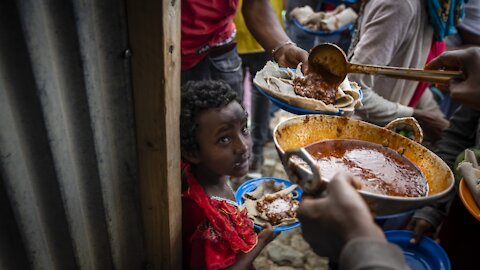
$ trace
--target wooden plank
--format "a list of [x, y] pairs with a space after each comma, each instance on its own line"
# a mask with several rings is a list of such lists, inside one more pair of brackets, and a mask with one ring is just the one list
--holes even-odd
[[129, 40], [132, 51], [132, 75], [136, 123], [138, 163], [138, 172], [144, 232], [144, 238], [148, 269], [181, 269], [181, 201], [180, 197], [181, 189], [179, 164], [180, 156], [179, 128], [180, 88], [180, 1], [172, 0], [168, 1], [144, 0], [146, 1], [127, 0], [127, 13], [129, 33]]

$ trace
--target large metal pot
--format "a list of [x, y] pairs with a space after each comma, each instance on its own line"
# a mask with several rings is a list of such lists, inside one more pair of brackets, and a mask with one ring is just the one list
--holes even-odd
[[[432, 203], [446, 196], [452, 189], [454, 185], [454, 179], [453, 174], [447, 165], [435, 154], [420, 144], [390, 130], [362, 121], [344, 117], [324, 115], [303, 115], [290, 118], [278, 124], [274, 130], [274, 142], [285, 169], [291, 179], [301, 180], [305, 184], [311, 183], [314, 178], [311, 170], [306, 169], [293, 162], [290, 156], [295, 153], [299, 154], [298, 148], [302, 148], [320, 140], [331, 139], [352, 139], [373, 142], [390, 148], [405, 156], [419, 168], [426, 178], [429, 188], [429, 194], [424, 197], [402, 197], [376, 194], [360, 190], [360, 194], [364, 197], [371, 208], [376, 214], [381, 216], [395, 214], [413, 210]], [[421, 130], [416, 132], [421, 134]]]

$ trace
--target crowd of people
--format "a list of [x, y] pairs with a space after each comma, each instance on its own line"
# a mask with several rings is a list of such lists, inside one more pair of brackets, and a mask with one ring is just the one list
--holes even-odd
[[[245, 212], [239, 211], [228, 180], [232, 177], [241, 177], [262, 166], [263, 146], [267, 140], [269, 120], [269, 101], [252, 88], [252, 115], [248, 115], [244, 105], [244, 71], [256, 72], [270, 58], [283, 67], [296, 67], [299, 62], [307, 65], [308, 49], [315, 44], [302, 41], [298, 30], [294, 35], [290, 24], [285, 31], [281, 22], [282, 1], [268, 0], [218, 1], [182, 0], [181, 32], [182, 58], [181, 150], [182, 158], [182, 200], [184, 269], [251, 269], [254, 260], [265, 246], [276, 237], [269, 223], [259, 232], [255, 231]], [[378, 76], [354, 74], [349, 75], [350, 80], [358, 82], [364, 92], [363, 107], [356, 111], [355, 117], [374, 124], [383, 125], [399, 117], [413, 116], [420, 122], [436, 152], [453, 170], [456, 157], [467, 148], [480, 146], [480, 78], [473, 75], [480, 66], [480, 50], [475, 42], [471, 48], [444, 52], [446, 48], [445, 37], [453, 33], [456, 25], [463, 18], [463, 1], [407, 0], [360, 0], [355, 6], [359, 16], [352, 32], [348, 57], [352, 63], [419, 68], [463, 70], [464, 79], [451, 81], [442, 87], [444, 93], [460, 106], [448, 120], [427, 84]], [[382, 231], [376, 224], [368, 207], [356, 190], [359, 186], [358, 180], [346, 174], [338, 174], [330, 182], [326, 196], [319, 198], [303, 198], [297, 213], [302, 225], [303, 236], [317, 254], [328, 257], [340, 269], [408, 269], [401, 250], [387, 241]], [[413, 231], [412, 243], [417, 243], [423, 235], [439, 236], [442, 222], [451, 214], [447, 211], [456, 196], [453, 192], [447, 199], [416, 211], [407, 228]], [[465, 27], [460, 33], [474, 43], [480, 36], [479, 29]], [[290, 1], [286, 4], [290, 8], [304, 2], [321, 9], [321, 1]], [[245, 37], [246, 27], [258, 44], [251, 46], [251, 37]], [[479, 18], [478, 13], [467, 18]]]

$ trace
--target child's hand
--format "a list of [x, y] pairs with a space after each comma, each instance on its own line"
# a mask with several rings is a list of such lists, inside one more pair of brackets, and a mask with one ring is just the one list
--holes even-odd
[[261, 230], [258, 234], [258, 242], [264, 245], [266, 245], [272, 241], [278, 234], [273, 231], [273, 228], [271, 224], [269, 223], [265, 223], [263, 226], [263, 230]]
[[237, 254], [237, 262], [233, 265], [226, 269], [230, 270], [243, 269], [251, 269], [254, 259], [259, 255], [263, 248], [275, 238], [278, 234], [274, 232], [271, 224], [266, 223], [262, 225], [263, 229], [258, 234], [258, 241], [256, 246], [248, 253], [243, 253], [241, 252]]

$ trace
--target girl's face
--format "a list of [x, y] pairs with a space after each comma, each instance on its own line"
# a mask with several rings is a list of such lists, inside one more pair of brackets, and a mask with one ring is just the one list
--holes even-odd
[[199, 146], [199, 150], [196, 155], [195, 162], [201, 170], [206, 170], [205, 173], [221, 176], [226, 175], [237, 177], [241, 177], [248, 173], [250, 152], [252, 144], [249, 131], [247, 127], [247, 114], [237, 101], [233, 101], [221, 108], [210, 109], [201, 113], [197, 118], [198, 129], [197, 130], [197, 139]]

